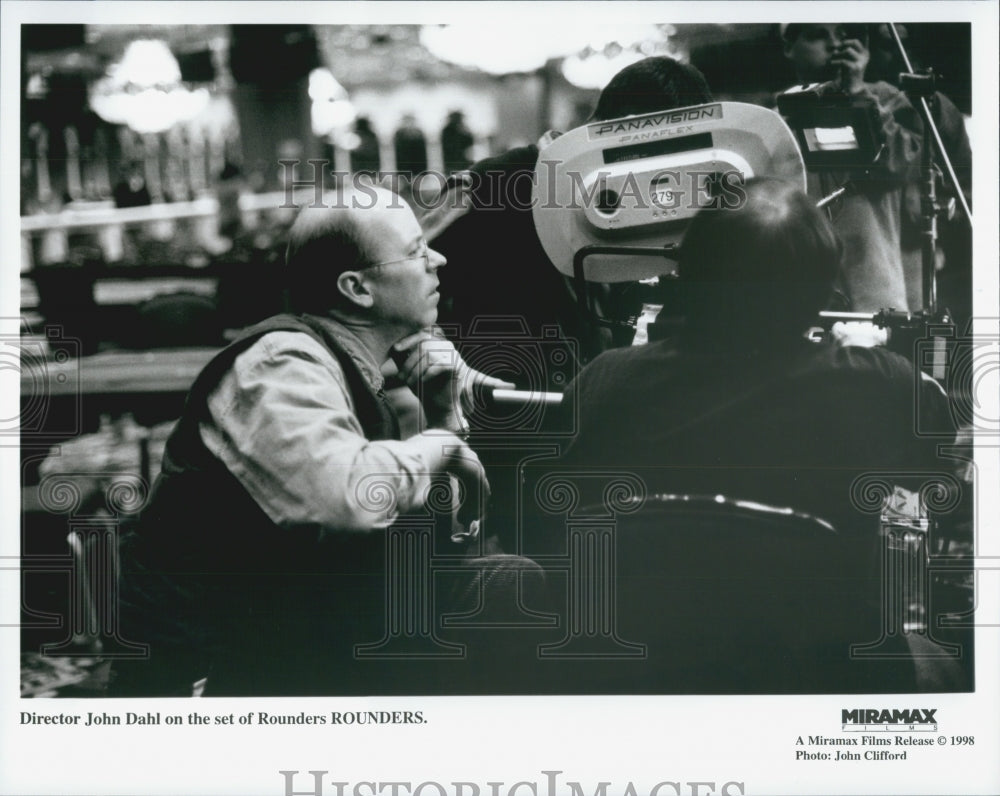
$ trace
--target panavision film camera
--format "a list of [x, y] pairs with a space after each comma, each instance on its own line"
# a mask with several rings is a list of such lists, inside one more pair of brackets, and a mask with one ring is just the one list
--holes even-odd
[[777, 112], [750, 104], [722, 102], [587, 124], [563, 134], [540, 153], [533, 199], [533, 218], [538, 236], [551, 262], [565, 275], [580, 280], [611, 283], [637, 281], [675, 272], [669, 251], [678, 244], [691, 218], [702, 208], [715, 203], [736, 207], [742, 200], [742, 183], [753, 176], [770, 176], [806, 186], [805, 166], [796, 137]]

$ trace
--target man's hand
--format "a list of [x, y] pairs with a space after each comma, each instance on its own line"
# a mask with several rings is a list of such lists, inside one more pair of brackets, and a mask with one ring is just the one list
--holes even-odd
[[838, 67], [841, 88], [848, 94], [855, 94], [862, 90], [864, 83], [864, 73], [870, 58], [869, 51], [859, 39], [846, 39], [840, 46], [836, 48], [829, 63]]
[[491, 493], [484, 467], [473, 450], [467, 444], [463, 443], [449, 450], [445, 465], [446, 471], [453, 475], [460, 485], [461, 501], [458, 506], [455, 518], [461, 527], [461, 533], [472, 536], [477, 533], [479, 525], [483, 522]]
[[393, 359], [396, 363], [400, 377], [420, 399], [430, 425], [456, 431], [465, 428], [463, 411], [471, 413], [474, 407], [476, 390], [485, 389], [512, 389], [515, 385], [504, 380], [486, 375], [469, 367], [460, 356], [452, 342], [439, 334], [429, 330], [423, 330], [398, 341], [393, 347]]

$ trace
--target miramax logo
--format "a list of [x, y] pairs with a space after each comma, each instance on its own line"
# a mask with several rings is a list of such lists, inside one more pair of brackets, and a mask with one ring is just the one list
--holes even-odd
[[937, 731], [936, 709], [915, 708], [911, 709], [865, 708], [859, 708], [851, 710], [842, 709], [842, 730], [867, 732], [878, 731]]

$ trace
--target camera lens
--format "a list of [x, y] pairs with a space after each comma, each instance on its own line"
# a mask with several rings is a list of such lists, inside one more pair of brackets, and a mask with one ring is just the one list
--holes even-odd
[[597, 210], [606, 215], [612, 215], [617, 211], [620, 201], [620, 196], [615, 190], [606, 189], [599, 193], [597, 199]]

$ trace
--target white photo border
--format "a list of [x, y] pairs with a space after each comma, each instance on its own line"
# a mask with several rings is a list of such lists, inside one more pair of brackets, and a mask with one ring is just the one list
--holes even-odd
[[[394, 793], [383, 783], [405, 783], [425, 794], [592, 793], [599, 792], [648, 794], [661, 782], [660, 794], [986, 794], [1000, 792], [995, 750], [1000, 748], [1000, 541], [995, 532], [1000, 516], [996, 495], [979, 489], [979, 608], [982, 625], [976, 634], [976, 689], [968, 694], [757, 696], [318, 698], [175, 700], [20, 700], [17, 620], [20, 605], [19, 550], [19, 467], [16, 448], [0, 446], [0, 618], [0, 701], [0, 794], [274, 794], [314, 792], [313, 771], [321, 771], [322, 793]], [[288, 23], [347, 24], [481, 21], [487, 37], [491, 18], [519, 13], [534, 25], [557, 26], [568, 17], [595, 21], [768, 22], [832, 18], [874, 21], [901, 14], [901, 21], [972, 22], [975, 185], [975, 333], [995, 340], [998, 332], [998, 221], [997, 48], [998, 5], [992, 2], [912, 2], [908, 3], [786, 2], [731, 3], [579, 2], [534, 3], [406, 2], [367, 3], [3, 2], [0, 59], [0, 335], [17, 334], [19, 240], [18, 121], [20, 25], [30, 23], [231, 23]], [[942, 737], [975, 736], [975, 745], [942, 746], [935, 755], [912, 749], [908, 762], [855, 765], [795, 761], [796, 736], [839, 734], [842, 709], [883, 707], [936, 709]], [[241, 726], [237, 719], [251, 711], [290, 714], [385, 710], [421, 712], [426, 724], [373, 726]], [[207, 714], [214, 719], [208, 726], [83, 727], [22, 723], [22, 711], [50, 715], [100, 713]], [[976, 455], [980, 485], [1000, 483], [1000, 440], [979, 440]], [[0, 418], [18, 417], [18, 377], [6, 367], [0, 387]], [[215, 717], [232, 715], [234, 725], [215, 724]]]

